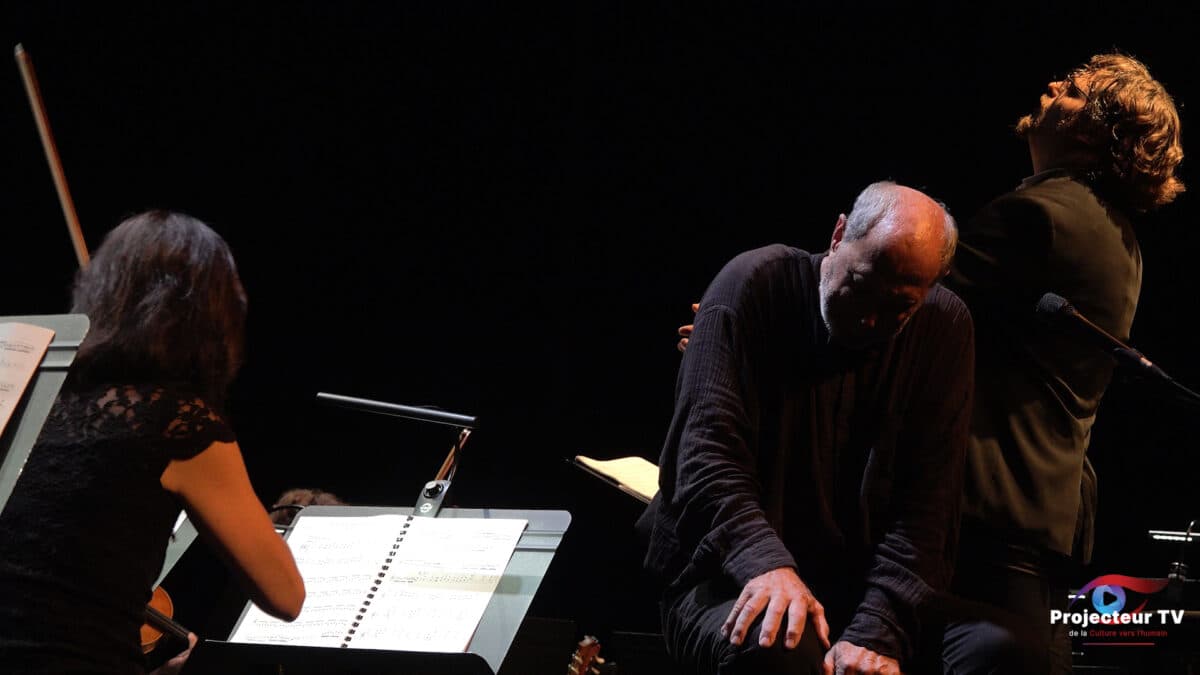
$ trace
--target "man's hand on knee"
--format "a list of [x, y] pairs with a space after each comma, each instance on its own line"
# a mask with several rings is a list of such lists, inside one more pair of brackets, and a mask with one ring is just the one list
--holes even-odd
[[864, 648], [857, 646], [845, 641], [839, 641], [826, 654], [824, 665], [826, 675], [901, 675], [901, 670], [897, 661]]
[[823, 648], [829, 649], [829, 629], [822, 606], [791, 567], [776, 569], [755, 577], [746, 584], [721, 629], [722, 636], [727, 637], [734, 646], [742, 644], [751, 625], [757, 617], [765, 611], [758, 640], [759, 646], [768, 647], [773, 645], [785, 614], [787, 618], [787, 629], [783, 645], [790, 650], [797, 645], [810, 614]]

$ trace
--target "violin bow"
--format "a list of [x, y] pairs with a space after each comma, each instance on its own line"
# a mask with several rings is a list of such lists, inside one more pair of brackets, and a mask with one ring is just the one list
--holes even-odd
[[17, 44], [14, 51], [16, 59], [30, 104], [68, 228], [80, 268], [86, 268], [90, 260], [89, 255], [72, 199], [68, 189], [65, 174], [50, 127], [48, 118], [30, 57], [21, 44]]

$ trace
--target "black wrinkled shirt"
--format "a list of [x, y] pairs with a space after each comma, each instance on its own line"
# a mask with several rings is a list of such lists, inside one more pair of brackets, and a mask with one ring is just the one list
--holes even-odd
[[641, 520], [652, 527], [646, 565], [667, 584], [667, 595], [722, 575], [741, 585], [774, 568], [794, 567], [829, 612], [833, 629], [843, 628], [840, 638], [903, 662], [913, 654], [921, 606], [949, 583], [959, 520], [962, 473], [973, 387], [973, 330], [970, 315], [955, 294], [936, 285], [900, 335], [880, 347], [850, 352], [829, 344], [818, 300], [820, 256], [778, 244], [740, 254], [724, 267], [704, 294], [678, 378], [675, 411], [660, 459], [660, 492]]

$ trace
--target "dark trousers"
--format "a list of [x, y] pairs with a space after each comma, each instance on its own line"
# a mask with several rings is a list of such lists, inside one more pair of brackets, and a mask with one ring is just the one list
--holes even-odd
[[735, 646], [720, 635], [720, 629], [728, 616], [740, 590], [728, 582], [715, 581], [704, 583], [665, 600], [662, 606], [662, 625], [668, 652], [684, 673], [703, 675], [820, 675], [825, 654], [811, 622], [807, 622], [797, 647], [789, 650], [783, 646], [786, 629], [786, 617], [772, 647], [766, 648], [758, 646], [758, 638], [761, 627], [761, 615], [751, 626], [741, 646]]
[[1071, 672], [1071, 647], [1066, 626], [1050, 624], [1050, 610], [1065, 609], [1068, 599], [1068, 565], [1066, 559], [1036, 548], [1012, 544], [982, 535], [970, 533], [964, 529], [954, 584], [954, 595], [968, 603], [974, 603], [978, 611], [964, 617], [962, 613], [946, 624], [942, 658], [945, 675], [1040, 675], [1044, 674], [1067, 675]]

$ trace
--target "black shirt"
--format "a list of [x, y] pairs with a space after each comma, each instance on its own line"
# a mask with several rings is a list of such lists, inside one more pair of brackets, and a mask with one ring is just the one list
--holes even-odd
[[[903, 661], [912, 655], [921, 605], [948, 584], [958, 523], [962, 470], [973, 385], [973, 321], [959, 298], [936, 285], [900, 335], [873, 349], [850, 352], [831, 344], [820, 311], [818, 285], [821, 256], [777, 244], [742, 254], [726, 265], [705, 293], [681, 367], [674, 414], [660, 460], [660, 493], [643, 518], [653, 525], [646, 566], [663, 578], [670, 594], [722, 575], [741, 585], [771, 569], [793, 566], [830, 612], [833, 629], [844, 627], [841, 639]], [[838, 622], [837, 604], [850, 603]]]
[[182, 506], [160, 485], [160, 477], [170, 460], [191, 458], [216, 441], [234, 441], [233, 432], [207, 403], [184, 388], [147, 385], [105, 385], [73, 389], [70, 380], [52, 410], [0, 520], [0, 669], [9, 672], [72, 672], [137, 673], [144, 669], [138, 632], [153, 585], [163, 564], [167, 542]]

